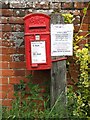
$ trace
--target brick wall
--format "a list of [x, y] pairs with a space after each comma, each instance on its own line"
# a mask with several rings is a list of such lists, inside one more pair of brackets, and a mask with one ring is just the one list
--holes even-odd
[[[72, 13], [74, 15], [75, 19], [74, 23], [75, 27], [75, 30], [73, 31], [77, 32], [80, 26], [80, 25], [83, 15], [82, 9], [87, 6], [87, 2], [85, 3], [74, 2], [69, 3], [53, 2], [48, 2], [48, 0], [45, 2], [28, 2], [22, 1], [24, 2], [18, 1], [14, 1], [8, 2], [5, 0], [1, 2], [0, 1], [1, 6], [0, 4], [0, 41], [0, 73], [1, 77], [0, 78], [0, 100], [4, 99], [3, 100], [2, 104], [6, 106], [10, 106], [11, 104], [11, 100], [15, 97], [13, 96], [14, 90], [14, 84], [18, 84], [22, 78], [25, 82], [26, 81], [28, 80], [24, 77], [32, 73], [31, 71], [27, 71], [26, 68], [25, 57], [24, 38], [24, 24], [23, 17], [29, 13], [38, 12], [46, 13], [46, 14], [50, 15], [53, 11], [58, 10], [62, 12], [68, 13]], [[35, 83], [43, 84], [43, 82], [48, 82], [46, 81], [50, 80], [50, 71], [45, 70], [47, 71], [41, 72], [42, 71], [33, 72], [33, 78]], [[90, 22], [90, 11], [89, 9], [85, 18], [84, 21], [82, 28], [83, 31], [79, 34], [84, 35], [88, 32], [88, 30]], [[75, 79], [76, 79], [77, 74], [78, 75], [75, 69], [76, 66], [75, 65], [70, 56], [71, 63], [70, 66], [70, 71]], [[88, 39], [84, 39], [80, 44], [80, 46], [83, 46], [83, 43], [87, 43], [88, 41]], [[71, 85], [72, 83], [68, 75], [68, 80]]]

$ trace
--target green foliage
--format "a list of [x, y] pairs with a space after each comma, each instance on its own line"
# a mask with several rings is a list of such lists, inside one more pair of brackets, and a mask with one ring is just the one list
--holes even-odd
[[64, 18], [64, 22], [67, 23], [72, 23], [73, 17], [74, 16], [68, 13], [65, 14], [62, 14], [62, 15]]
[[[21, 79], [21, 83], [18, 85], [22, 86], [20, 90], [21, 91], [16, 91], [15, 94], [15, 99], [13, 100], [12, 107], [11, 109], [5, 108], [3, 106], [3, 110], [2, 113], [3, 119], [10, 120], [8, 119], [12, 120], [16, 120], [20, 118], [20, 119], [23, 118], [27, 120], [28, 119], [33, 119], [37, 120], [42, 119], [59, 118], [64, 118], [65, 116], [65, 109], [63, 105], [61, 104], [61, 100], [62, 94], [60, 94], [60, 95], [53, 107], [50, 108], [48, 105], [49, 105], [49, 97], [46, 98], [48, 99], [44, 99], [44, 94], [43, 97], [40, 93], [41, 89], [39, 86], [40, 85], [33, 84], [32, 81], [31, 81], [27, 83], [24, 83]], [[24, 90], [24, 89], [28, 88], [28, 90]]]
[[89, 54], [88, 48], [88, 44], [85, 44], [85, 47], [81, 49], [76, 49], [75, 53], [77, 58], [77, 61], [76, 61], [80, 66], [80, 75], [78, 83], [78, 88], [79, 96], [77, 98], [77, 102], [78, 106], [77, 109], [78, 115], [80, 115], [82, 117], [90, 117], [90, 112], [89, 114], [90, 108], [90, 93], [89, 95], [90, 87], [90, 82], [88, 76], [88, 52]]
[[[74, 56], [72, 57], [76, 59], [73, 60], [76, 60], [76, 64], [78, 64], [78, 65], [80, 69], [79, 68], [80, 75], [78, 77], [78, 81], [76, 85], [77, 88], [74, 92], [73, 87], [73, 86], [68, 88], [68, 95], [67, 93], [68, 101], [67, 107], [68, 109], [66, 110], [71, 111], [70, 113], [68, 112], [70, 114], [68, 114], [70, 118], [87, 118], [89, 120], [90, 118], [90, 81], [89, 77], [90, 77], [88, 74], [89, 68], [88, 69], [88, 64], [90, 64], [90, 55], [89, 48], [90, 50], [89, 44], [85, 44], [83, 48], [81, 50], [79, 45], [78, 43], [86, 38], [90, 33], [88, 31], [87, 35], [83, 36], [79, 36], [79, 32], [81, 31], [81, 27], [86, 14], [87, 14], [87, 10], [89, 5], [87, 7], [83, 9], [84, 16], [83, 17], [81, 25], [79, 30], [78, 33], [75, 34], [73, 40], [74, 44], [73, 42], [74, 48], [73, 46], [74, 50], [73, 48], [74, 52]], [[67, 14], [65, 18], [65, 15], [63, 15], [65, 19], [67, 19], [67, 23], [71, 23], [72, 19], [72, 17], [70, 22], [70, 20], [68, 20], [70, 17], [67, 18]], [[71, 78], [72, 80], [72, 76], [71, 74]]]
[[84, 15], [86, 15], [87, 11], [87, 7], [86, 6], [83, 10]]
[[[28, 83], [27, 84], [22, 81], [21, 80], [20, 86], [22, 86], [20, 91], [16, 91], [15, 94], [16, 99], [14, 101], [13, 99], [12, 108], [10, 110], [7, 108], [3, 108], [3, 115], [1, 115], [5, 118], [14, 120], [12, 119], [22, 118], [26, 118], [27, 120], [27, 118], [31, 119], [38, 118], [44, 115], [43, 114], [42, 108], [44, 107], [44, 109], [47, 105], [47, 100], [44, 104], [44, 106], [43, 106], [44, 97], [40, 95], [40, 93], [41, 89], [40, 89], [39, 85], [36, 85], [31, 82], [31, 81]], [[23, 88], [26, 89], [26, 88], [29, 90], [23, 90]]]

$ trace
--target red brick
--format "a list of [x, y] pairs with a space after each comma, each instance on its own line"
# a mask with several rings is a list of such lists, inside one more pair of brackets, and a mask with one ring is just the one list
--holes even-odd
[[17, 48], [16, 51], [16, 53], [21, 54], [25, 54], [25, 48]]
[[[90, 14], [90, 10], [87, 10], [86, 16], [89, 16]], [[85, 15], [84, 14], [82, 9], [81, 12], [81, 16]]]
[[2, 59], [2, 61], [11, 61], [11, 59], [10, 55], [4, 55], [6, 54], [2, 55], [1, 54], [0, 59]]
[[87, 11], [87, 16], [90, 16], [90, 9], [88, 10]]
[[66, 9], [68, 8], [70, 8], [68, 9], [73, 8], [73, 3], [72, 2], [66, 3], [67, 2], [63, 3], [62, 4], [62, 8]]
[[14, 90], [13, 87], [14, 86], [10, 84], [6, 84], [4, 85], [0, 85], [0, 91], [6, 91], [8, 93], [10, 91]]
[[79, 35], [81, 36], [85, 36], [89, 33], [87, 32], [79, 32]]
[[40, 83], [40, 80], [45, 81], [51, 80], [50, 79], [50, 70], [47, 71], [48, 70], [43, 71], [33, 71], [32, 76], [33, 82], [34, 80], [38, 82], [39, 81]]
[[4, 99], [7, 98], [7, 93], [5, 92], [1, 92], [0, 90], [0, 99]]
[[14, 76], [25, 76], [25, 70], [15, 70], [14, 72]]
[[14, 70], [9, 70], [11, 69], [7, 70], [2, 70], [2, 76], [13, 76], [14, 74]]
[[1, 17], [0, 19], [0, 23], [5, 24], [8, 22], [8, 18], [6, 17]]
[[86, 16], [83, 21], [83, 23], [90, 24], [90, 17], [88, 16]]
[[0, 68], [4, 69], [7, 68], [8, 68], [8, 62], [0, 62]]
[[15, 45], [14, 41], [7, 40], [4, 40], [0, 41], [0, 46], [8, 47], [15, 46]]
[[37, 78], [36, 80], [36, 77], [33, 81], [34, 84], [38, 84], [42, 85], [43, 84], [48, 83], [48, 79], [45, 79], [41, 80], [43, 79], [39, 79]]
[[7, 77], [4, 77], [0, 78], [0, 84], [8, 84], [8, 78]]
[[16, 49], [14, 48], [1, 48], [2, 50], [2, 54], [12, 54], [16, 53]]
[[9, 19], [9, 23], [14, 24], [24, 24], [24, 22], [23, 17], [10, 17]]
[[20, 68], [25, 68], [26, 64], [25, 66], [25, 62], [10, 62], [9, 66], [11, 67], [9, 68], [17, 68], [22, 69]]
[[25, 75], [25, 71], [23, 70], [12, 70], [8, 69], [10, 70], [0, 70], [1, 73], [2, 71], [2, 76], [24, 76]]
[[32, 71], [28, 70], [26, 70], [25, 73], [26, 76], [32, 74]]
[[72, 72], [71, 74], [70, 72], [71, 76], [67, 73], [67, 82], [69, 85], [73, 85], [74, 83], [78, 81], [78, 77], [73, 75], [72, 76]]
[[89, 42], [88, 41], [87, 39], [83, 39], [85, 40], [81, 40], [79, 43], [79, 45], [83, 44], [83, 45]]
[[23, 32], [24, 30], [24, 26], [23, 25], [15, 24], [14, 26], [13, 24], [12, 31], [16, 32], [15, 31], [19, 32]]
[[25, 61], [25, 57], [26, 56], [22, 55], [19, 57], [20, 61]]
[[83, 9], [84, 7], [88, 7], [86, 6], [88, 5], [83, 2], [75, 2], [74, 5], [75, 8], [79, 9]]
[[78, 78], [78, 71], [74, 70], [76, 69], [72, 70], [70, 68], [70, 74], [73, 76], [71, 77], [75, 79]]
[[18, 49], [14, 48], [0, 48], [1, 51], [2, 49], [2, 54], [18, 54], [16, 53], [21, 54], [25, 54], [25, 52], [24, 48], [16, 48]]
[[0, 106], [2, 106], [2, 100], [0, 100]]
[[78, 32], [78, 31], [80, 27], [80, 26], [75, 25], [74, 28], [74, 32]]
[[0, 31], [2, 31], [2, 25], [0, 23]]
[[20, 80], [24, 80], [25, 78], [26, 77], [18, 76], [19, 77], [15, 76], [14, 77], [10, 77], [9, 79], [9, 83], [12, 84], [16, 84], [20, 83]]
[[0, 30], [0, 38], [2, 38], [2, 32]]
[[26, 78], [21, 79], [26, 83], [30, 82], [30, 79]]
[[0, 40], [0, 46], [2, 46], [2, 40]]
[[69, 77], [67, 80], [67, 84], [70, 85], [74, 85], [74, 83]]
[[7, 95], [7, 98], [10, 99], [14, 99], [15, 98], [14, 93], [14, 91], [10, 91]]
[[2, 103], [3, 106], [11, 106], [12, 102], [12, 100], [6, 99], [7, 100], [3, 100]]
[[2, 9], [2, 16], [9, 17], [9, 16], [13, 16], [13, 9]]
[[83, 24], [81, 28], [81, 30], [85, 31], [89, 31], [88, 30], [89, 25], [87, 24]]
[[5, 24], [3, 25], [2, 26], [2, 32], [8, 32], [12, 31], [12, 26], [9, 24]]
[[[88, 24], [82, 24], [81, 29], [80, 30], [84, 31], [88, 31], [88, 26], [89, 28]], [[77, 32], [78, 32], [78, 31], [80, 27], [80, 26], [75, 25], [74, 27], [74, 31]]]

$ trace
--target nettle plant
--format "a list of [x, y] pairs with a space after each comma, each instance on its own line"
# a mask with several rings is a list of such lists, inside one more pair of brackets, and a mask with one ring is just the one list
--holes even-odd
[[[90, 4], [89, 2], [87, 6], [87, 7], [83, 9], [83, 15], [84, 13], [81, 24], [80, 25], [79, 31], [75, 34], [74, 33], [73, 42], [73, 48], [74, 54], [73, 59], [75, 62], [79, 67], [79, 72], [80, 74], [78, 76], [78, 82], [74, 84], [77, 88], [78, 89], [74, 91], [73, 88], [73, 86], [70, 86], [68, 89], [68, 110], [71, 110], [71, 114], [70, 112], [69, 116], [81, 118], [86, 118], [90, 119], [90, 76], [88, 75], [89, 71], [88, 65], [90, 65], [90, 51], [89, 53], [90, 47], [88, 43], [87, 43], [83, 45], [83, 48], [79, 48], [81, 47], [79, 46], [81, 41], [87, 39], [87, 38], [90, 34], [89, 30], [88, 33], [84, 36], [80, 36], [79, 33], [83, 30], [81, 30], [85, 16], [86, 16], [88, 8]], [[63, 18], [64, 16], [65, 23], [73, 23], [73, 15], [69, 14], [62, 14]], [[72, 75], [70, 75], [71, 77], [71, 81], [72, 79]]]

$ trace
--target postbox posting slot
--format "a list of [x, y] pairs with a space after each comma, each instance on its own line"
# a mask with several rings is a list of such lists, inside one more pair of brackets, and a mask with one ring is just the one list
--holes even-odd
[[45, 29], [46, 27], [46, 25], [41, 25], [43, 26], [39, 25], [36, 25], [38, 26], [29, 26], [29, 29]]

